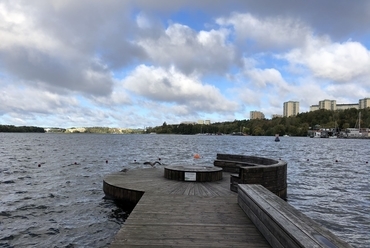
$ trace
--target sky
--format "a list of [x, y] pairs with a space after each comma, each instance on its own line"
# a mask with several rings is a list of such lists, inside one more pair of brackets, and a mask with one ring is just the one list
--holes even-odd
[[325, 99], [336, 100], [337, 104], [356, 103], [361, 99], [370, 97], [370, 1], [364, 0], [314, 0], [310, 1], [296, 0], [158, 0], [154, 1], [140, 0], [52, 0], [0, 0], [0, 125], [52, 127], [94, 127], [145, 128], [188, 121], [209, 120], [213, 123], [249, 119], [251, 111], [262, 111], [268, 119], [274, 114], [283, 114], [283, 102], [300, 101], [300, 112], [309, 112], [309, 107]]

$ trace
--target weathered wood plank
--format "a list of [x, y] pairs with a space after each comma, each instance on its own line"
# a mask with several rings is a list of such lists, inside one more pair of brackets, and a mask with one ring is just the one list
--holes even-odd
[[[244, 189], [240, 190], [238, 200], [237, 194], [229, 190], [230, 184], [230, 173], [224, 173], [223, 179], [215, 182], [189, 182], [169, 180], [164, 177], [163, 167], [127, 171], [111, 175], [104, 178], [103, 190], [106, 194], [122, 188], [124, 190], [118, 194], [124, 198], [140, 200], [119, 232], [110, 247], [114, 248], [125, 247], [270, 247], [269, 243], [274, 247], [322, 247], [317, 244], [324, 242], [312, 238], [320, 226], [292, 207], [287, 207], [288, 204], [261, 186], [248, 185], [252, 188], [247, 193]], [[318, 232], [332, 242], [340, 244], [332, 240], [336, 238], [332, 233]], [[274, 179], [275, 172], [271, 169], [266, 171], [266, 178]], [[266, 239], [262, 236], [262, 232], [266, 234]], [[351, 247], [343, 245], [337, 247]], [[286, 231], [287, 227], [292, 231]]]
[[229, 173], [224, 173], [224, 178], [215, 182], [184, 182], [171, 180], [164, 178], [163, 168], [147, 168], [149, 169], [131, 170], [126, 172], [116, 173], [105, 177], [103, 182], [119, 187], [127, 189], [152, 193], [175, 194], [187, 195], [187, 194], [207, 196], [225, 196], [237, 193], [230, 192], [229, 187]]
[[209, 247], [270, 247], [256, 227], [237, 204], [237, 194], [229, 190], [229, 173], [225, 173], [227, 177], [215, 182], [188, 182], [171, 180], [164, 178], [163, 168], [147, 168], [149, 169], [133, 170], [108, 176], [104, 178], [105, 182], [125, 189], [145, 192], [126, 221], [122, 228], [118, 233], [110, 247]]
[[351, 247], [349, 244], [341, 240], [328, 230], [299, 211], [260, 185], [239, 185], [238, 194], [238, 200], [239, 204], [263, 234], [273, 247]]
[[190, 195], [169, 195], [147, 194], [145, 193], [126, 222], [123, 227], [116, 236], [115, 240], [110, 247], [191, 247], [269, 247], [268, 243], [250, 220], [238, 206], [236, 196], [232, 195], [220, 197], [209, 197]]

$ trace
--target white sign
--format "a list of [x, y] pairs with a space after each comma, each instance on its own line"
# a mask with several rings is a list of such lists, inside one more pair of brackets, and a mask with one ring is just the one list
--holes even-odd
[[196, 172], [185, 172], [185, 181], [196, 181]]

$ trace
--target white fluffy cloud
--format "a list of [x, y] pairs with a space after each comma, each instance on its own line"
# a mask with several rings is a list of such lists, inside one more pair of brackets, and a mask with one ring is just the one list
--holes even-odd
[[354, 102], [360, 98], [369, 97], [370, 56], [368, 44], [370, 15], [367, 15], [370, 8], [369, 1], [360, 1], [356, 4], [331, 0], [324, 3], [312, 1], [299, 3], [289, 0], [274, 2], [247, 0], [214, 1], [210, 0], [149, 1], [141, 0], [132, 1], [64, 0], [49, 1], [3, 0], [0, 5], [0, 123], [51, 126], [79, 126], [86, 125], [140, 127], [147, 125], [160, 125], [164, 122], [177, 123], [186, 120], [208, 119], [217, 116], [218, 120], [233, 120], [237, 117], [248, 118], [250, 110], [263, 110], [267, 116], [275, 114], [284, 101], [299, 100], [303, 109], [325, 98]]
[[[57, 112], [62, 110], [66, 106], [76, 107], [78, 104], [77, 100], [73, 97], [67, 96], [62, 96], [55, 93], [40, 91], [36, 89], [30, 88], [26, 88], [21, 91], [18, 87], [10, 86], [3, 86], [1, 90], [1, 96], [0, 101], [1, 109], [6, 112], [16, 111], [17, 112], [33, 112], [49, 114]], [[19, 101], [21, 95], [22, 101]]]
[[304, 43], [311, 32], [310, 28], [299, 20], [278, 16], [263, 18], [259, 18], [249, 13], [236, 13], [236, 12], [227, 17], [219, 18], [215, 21], [222, 26], [232, 26], [235, 31], [236, 38], [238, 42], [247, 44], [251, 48], [259, 48], [260, 50], [269, 49], [284, 49], [295, 46], [299, 46]]
[[244, 72], [246, 75], [251, 81], [254, 84], [259, 88], [265, 88], [268, 84], [280, 87], [284, 90], [288, 90], [289, 86], [288, 85], [284, 80], [280, 72], [274, 68], [262, 69], [256, 68], [252, 68], [254, 69], [247, 70]]
[[205, 31], [196, 32], [196, 31], [185, 25], [174, 23], [169, 26], [159, 37], [146, 37], [139, 40], [138, 45], [144, 49], [152, 62], [164, 66], [176, 65], [179, 69], [187, 73], [192, 73], [196, 72], [201, 73], [225, 73], [234, 59], [234, 50], [231, 44], [227, 42], [228, 31], [225, 29]]
[[359, 77], [370, 77], [370, 51], [358, 42], [348, 41], [343, 43], [321, 43], [313, 42], [307, 47], [299, 49], [294, 49], [285, 56], [290, 63], [297, 64], [301, 64], [311, 70], [314, 76], [321, 78], [332, 80], [336, 82], [349, 82]]
[[145, 97], [154, 101], [158, 101], [166, 103], [174, 103], [187, 106], [194, 111], [205, 112], [219, 112], [235, 111], [237, 108], [237, 103], [229, 100], [222, 96], [219, 90], [212, 85], [202, 84], [200, 80], [195, 76], [188, 76], [178, 71], [173, 67], [168, 69], [158, 68], [151, 66], [139, 65], [124, 81], [125, 88], [140, 96]]

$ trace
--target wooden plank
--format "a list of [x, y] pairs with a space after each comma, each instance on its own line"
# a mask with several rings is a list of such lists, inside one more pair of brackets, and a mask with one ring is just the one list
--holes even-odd
[[[239, 200], [239, 204], [249, 217], [254, 223], [271, 245], [273, 247], [279, 248], [294, 247], [299, 247], [298, 243], [293, 239], [285, 232], [280, 228], [279, 223], [275, 222], [274, 219], [270, 218], [270, 215], [263, 210], [263, 208], [254, 201], [247, 196], [246, 196], [244, 192], [239, 188], [238, 192], [240, 195]], [[309, 244], [309, 242], [306, 243]]]
[[224, 178], [215, 182], [185, 182], [166, 179], [162, 168], [149, 168], [140, 170], [130, 170], [126, 172], [107, 176], [104, 181], [121, 188], [145, 192], [125, 223], [116, 236], [110, 247], [229, 247], [271, 247], [256, 227], [237, 204], [237, 194], [229, 190], [229, 173], [224, 173]]
[[239, 207], [237, 203], [237, 199], [235, 195], [231, 195], [224, 197], [204, 197], [189, 195], [158, 195], [145, 193], [126, 222], [123, 227], [116, 236], [115, 240], [110, 247], [169, 247], [270, 247], [261, 234], [250, 220]]
[[[223, 173], [224, 175], [221, 180], [214, 182], [183, 182], [164, 178], [163, 168], [147, 168], [149, 169], [131, 170], [125, 172], [109, 175], [104, 178], [104, 182], [120, 187], [131, 190], [141, 191], [149, 193], [154, 192], [160, 192], [166, 194], [191, 194], [195, 195], [200, 194], [204, 196], [225, 196], [236, 193], [229, 191], [229, 173]], [[190, 184], [195, 183], [196, 187], [203, 190], [197, 190]]]
[[[248, 190], [242, 189], [238, 198], [236, 193], [230, 191], [230, 173], [223, 172], [224, 176], [221, 180], [214, 182], [188, 182], [165, 179], [163, 168], [147, 168], [149, 169], [132, 170], [122, 173], [118, 173], [104, 177], [104, 183], [126, 190], [122, 197], [127, 197], [127, 192], [145, 192], [119, 232], [110, 247], [116, 248], [121, 247], [270, 247], [267, 240], [275, 247], [319, 247], [317, 240], [305, 236], [314, 235], [313, 231], [320, 227], [316, 222], [311, 224], [310, 219], [292, 207], [286, 207], [287, 203], [260, 186], [248, 185]], [[324, 235], [331, 240], [336, 237], [329, 232]], [[298, 244], [296, 237], [304, 238], [304, 244]], [[309, 229], [305, 229], [305, 225], [310, 225]], [[288, 233], [285, 228], [293, 230]], [[201, 179], [207, 180], [207, 176]], [[261, 232], [268, 238], [264, 238]]]
[[328, 230], [317, 223], [260, 185], [239, 185], [239, 195], [238, 199], [239, 203], [243, 209], [257, 226], [264, 235], [274, 247], [305, 247], [327, 247], [328, 245], [334, 247], [351, 247], [351, 246], [337, 237]]
[[[339, 246], [343, 246], [342, 242], [339, 242], [339, 238], [325, 228], [290, 205], [284, 201], [272, 194], [266, 193], [267, 191], [263, 188], [259, 186], [252, 186], [251, 188], [255, 193], [255, 197], [260, 197], [262, 194], [264, 197], [259, 199], [265, 202], [268, 206], [273, 208], [275, 210], [271, 213], [271, 214], [274, 219], [278, 220], [281, 225], [288, 230], [291, 228], [296, 231], [292, 232], [293, 237], [294, 236], [303, 238], [307, 236], [315, 243], [321, 244], [313, 235], [319, 234], [325, 237], [331, 241], [329, 242], [335, 243]], [[304, 243], [308, 242], [308, 240], [304, 239]], [[273, 216], [272, 213], [278, 213]], [[285, 220], [290, 223], [284, 223]]]

